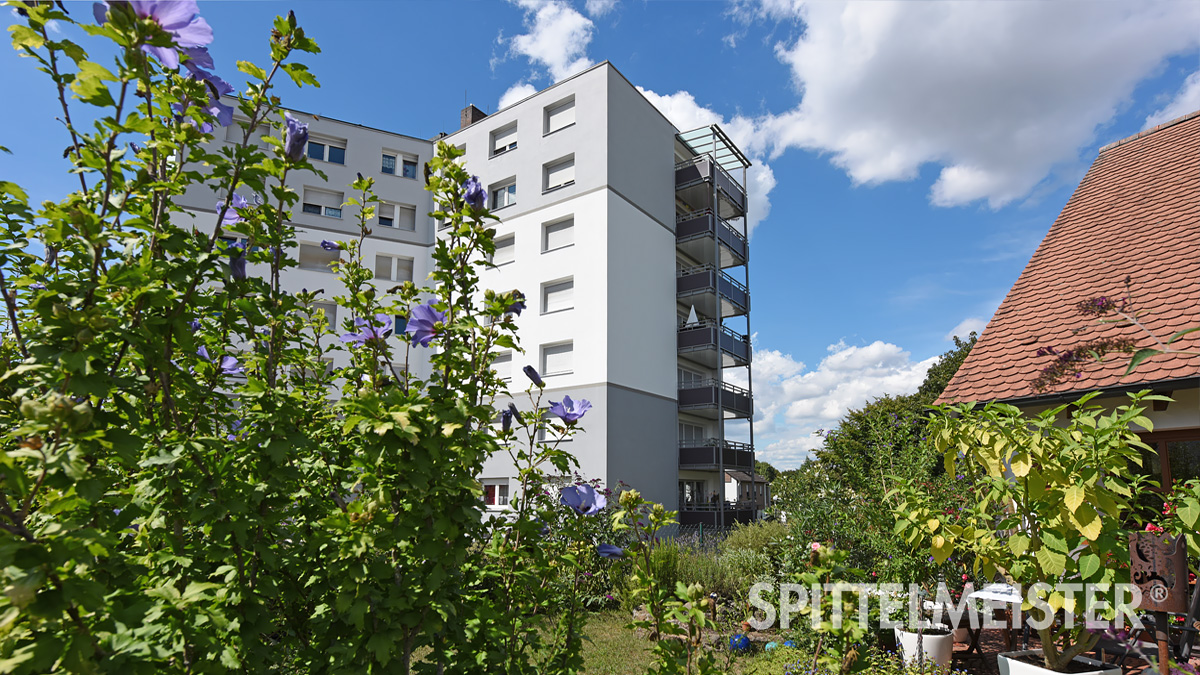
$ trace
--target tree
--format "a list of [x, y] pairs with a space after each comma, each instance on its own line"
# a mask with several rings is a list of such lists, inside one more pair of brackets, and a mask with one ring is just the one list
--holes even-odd
[[774, 466], [764, 461], [756, 460], [755, 465], [755, 474], [767, 482], [770, 483], [774, 481], [779, 472]]

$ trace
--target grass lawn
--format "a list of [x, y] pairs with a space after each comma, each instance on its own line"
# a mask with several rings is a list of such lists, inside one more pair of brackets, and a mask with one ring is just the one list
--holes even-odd
[[[587, 638], [584, 647], [585, 672], [591, 675], [639, 675], [645, 672], [651, 661], [652, 642], [635, 636], [625, 625], [630, 621], [626, 613], [616, 611], [590, 614], [586, 630]], [[778, 675], [783, 674], [788, 650], [780, 650], [778, 655], [757, 654], [734, 658], [730, 672], [739, 675]], [[726, 655], [723, 651], [718, 656], [719, 662], [723, 662]]]

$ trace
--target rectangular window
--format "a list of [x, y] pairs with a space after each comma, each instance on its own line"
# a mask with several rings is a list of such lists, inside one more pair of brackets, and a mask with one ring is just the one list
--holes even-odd
[[344, 200], [344, 193], [305, 187], [303, 191], [303, 212], [308, 213], [323, 214], [329, 217], [342, 218], [342, 212], [341, 206]]
[[515, 123], [507, 127], [496, 131], [492, 133], [493, 152], [491, 156], [496, 156], [517, 148], [517, 127]]
[[484, 490], [484, 501], [487, 506], [507, 506], [509, 498], [508, 487], [508, 479], [485, 479], [483, 486]]
[[311, 315], [315, 318], [323, 312], [324, 317], [328, 323], [328, 327], [332, 330], [336, 330], [336, 315], [337, 305], [332, 302], [314, 302], [311, 308]]
[[327, 251], [318, 245], [301, 243], [299, 247], [298, 263], [300, 268], [327, 273], [334, 273], [330, 266], [339, 260], [339, 251]]
[[563, 102], [550, 106], [545, 109], [545, 134], [549, 134], [574, 124], [575, 122], [575, 104], [574, 97]]
[[546, 224], [544, 228], [543, 241], [543, 252], [551, 251], [557, 249], [569, 246], [574, 243], [573, 232], [573, 226], [574, 222], [573, 217], [558, 222]]
[[375, 279], [400, 282], [405, 281], [412, 281], [413, 273], [413, 259], [404, 257], [381, 254], [376, 254]]
[[682, 368], [677, 368], [678, 380], [679, 386], [698, 384], [707, 378], [704, 375]]
[[415, 179], [417, 178], [418, 159], [414, 157], [405, 157], [402, 161], [402, 176], [406, 178]]
[[492, 259], [493, 264], [500, 265], [515, 261], [515, 235], [510, 235], [495, 240], [496, 249]]
[[683, 422], [678, 422], [678, 428], [679, 440], [682, 442], [693, 442], [702, 440], [704, 437], [704, 429], [702, 426]]
[[396, 171], [396, 158], [394, 155], [382, 154], [382, 165], [381, 169], [383, 173], [395, 175]]
[[396, 227], [401, 230], [410, 231], [415, 231], [416, 211], [415, 206], [396, 205], [396, 210], [397, 218]]
[[573, 184], [575, 179], [575, 164], [573, 156], [552, 164], [545, 165], [544, 170], [544, 190], [549, 191], [568, 186]]
[[542, 314], [565, 310], [573, 308], [573, 279], [559, 282], [547, 284], [543, 287], [542, 300]]
[[516, 203], [516, 187], [515, 180], [510, 180], [494, 186], [490, 189], [491, 197], [492, 210], [497, 210], [512, 205]]
[[395, 205], [382, 202], [376, 205], [376, 212], [379, 225], [385, 227], [395, 227]]
[[545, 376], [573, 373], [573, 342], [567, 342], [559, 344], [543, 346], [542, 353], [541, 374]]
[[500, 379], [507, 380], [511, 380], [512, 356], [512, 351], [506, 351], [495, 356], [493, 360], [492, 366]]
[[308, 144], [307, 152], [309, 159], [327, 161], [338, 164], [345, 165], [345, 141], [327, 141], [323, 139], [321, 142], [310, 140]]

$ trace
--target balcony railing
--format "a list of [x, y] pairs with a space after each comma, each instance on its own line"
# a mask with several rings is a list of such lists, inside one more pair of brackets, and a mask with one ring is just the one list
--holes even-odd
[[[689, 508], [683, 504], [679, 505], [678, 519], [680, 525], [692, 525], [701, 524], [714, 527], [718, 525], [720, 516], [719, 510], [715, 507], [708, 509]], [[734, 508], [727, 504], [724, 509], [724, 522], [726, 526], [738, 523], [749, 523], [754, 521], [756, 513], [754, 509]]]
[[[698, 309], [703, 315], [727, 317], [746, 314], [750, 309], [750, 298], [748, 288], [726, 273], [709, 264], [677, 270], [677, 295], [680, 299], [703, 296], [697, 299], [702, 306]], [[719, 299], [720, 312], [716, 311]], [[708, 298], [702, 298], [706, 295], [712, 296]]]
[[675, 168], [676, 190], [681, 190], [704, 182], [714, 183], [724, 198], [728, 200], [736, 215], [744, 215], [746, 206], [746, 193], [742, 185], [735, 179], [708, 154], [703, 154], [677, 163]]
[[723, 467], [727, 469], [752, 469], [755, 462], [753, 448], [750, 444], [710, 438], [705, 439], [681, 440], [679, 444], [679, 466], [684, 469], [701, 470], [717, 470]]
[[748, 243], [744, 236], [710, 209], [678, 214], [676, 221], [676, 238], [678, 247], [695, 259], [705, 261], [713, 259], [712, 246], [718, 243], [720, 247], [720, 264], [722, 268], [746, 263], [748, 255]]
[[678, 384], [678, 406], [681, 411], [685, 411], [712, 419], [723, 418], [749, 418], [753, 411], [753, 402], [751, 393], [747, 390], [731, 384], [710, 379], [696, 381]]
[[[749, 338], [713, 320], [709, 320], [697, 323], [686, 324], [677, 330], [677, 347], [680, 355], [699, 362], [711, 368], [719, 367], [738, 367], [747, 365], [751, 358], [751, 346]], [[718, 350], [720, 354], [718, 361]]]

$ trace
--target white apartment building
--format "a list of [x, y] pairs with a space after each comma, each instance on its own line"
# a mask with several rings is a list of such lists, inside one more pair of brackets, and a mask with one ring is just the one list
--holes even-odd
[[[381, 201], [363, 246], [364, 262], [375, 267], [375, 285], [382, 291], [410, 279], [420, 285], [433, 268], [432, 251], [435, 234], [429, 215], [433, 201], [424, 187], [423, 166], [433, 155], [433, 145], [430, 141], [291, 110], [294, 117], [309, 125], [308, 157], [313, 166], [326, 174], [327, 181], [310, 172], [299, 172], [287, 182], [301, 198], [291, 217], [299, 247], [289, 253], [300, 263], [281, 276], [281, 287], [291, 293], [322, 289], [327, 302], [317, 303], [338, 333], [346, 311], [331, 300], [346, 290], [329, 266], [341, 253], [322, 249], [321, 241], [347, 241], [359, 238], [358, 209], [342, 209], [358, 173], [375, 178], [374, 191]], [[194, 216], [194, 227], [211, 234], [216, 224], [217, 204], [223, 196], [206, 187], [194, 187], [176, 201]], [[409, 370], [421, 377], [428, 376], [428, 362], [423, 349], [411, 351]], [[241, 143], [244, 130], [237, 124], [215, 131], [221, 144]], [[349, 363], [348, 352], [337, 352], [326, 365], [341, 367]], [[250, 264], [246, 273], [267, 275], [267, 265]], [[252, 201], [256, 196], [245, 190], [241, 195]], [[325, 339], [331, 345], [337, 341], [336, 335]]]
[[[726, 470], [754, 472], [753, 443], [728, 441], [725, 422], [752, 417], [752, 392], [725, 382], [727, 369], [744, 368], [749, 383], [750, 347], [745, 172], [750, 163], [717, 126], [681, 133], [607, 61], [488, 116], [472, 106], [462, 111], [459, 130], [428, 141], [296, 112], [310, 127], [309, 157], [330, 177], [327, 183], [309, 174], [292, 186], [302, 195], [302, 208], [294, 215], [302, 267], [284, 280], [287, 290], [323, 288], [331, 296], [337, 286], [319, 241], [357, 235], [355, 224], [339, 210], [356, 172], [375, 177], [377, 193], [394, 209], [383, 208], [365, 249], [377, 262], [379, 284], [384, 288], [410, 276], [420, 284], [431, 270], [434, 238], [431, 199], [423, 189], [422, 168], [439, 139], [465, 150], [465, 166], [488, 190], [488, 205], [498, 217], [495, 268], [482, 274], [483, 287], [525, 292], [528, 308], [516, 321], [524, 353], [498, 352], [495, 364], [522, 406], [526, 364], [537, 368], [546, 382], [543, 406], [566, 395], [593, 403], [568, 448], [580, 461], [579, 473], [613, 487], [622, 482], [680, 512], [681, 524], [726, 525], [755, 518], [755, 505], [725, 498]], [[516, 472], [505, 456], [489, 459], [481, 477], [487, 507], [502, 510], [517, 488]], [[214, 196], [187, 194], [188, 210], [213, 212]]]

